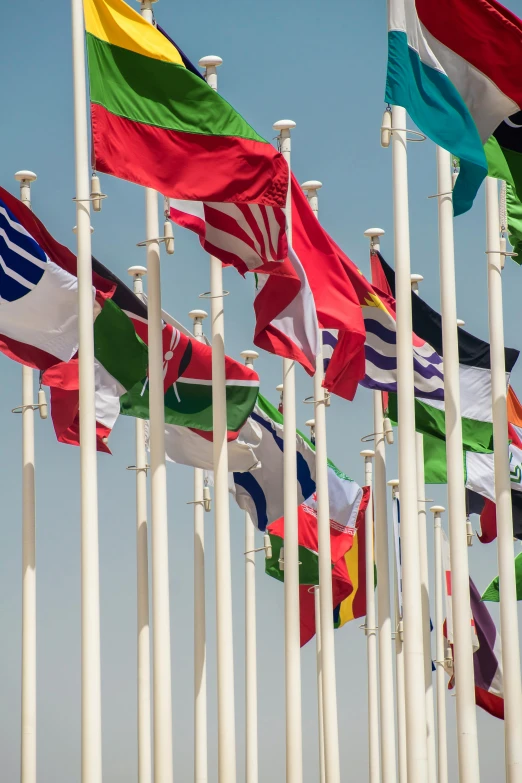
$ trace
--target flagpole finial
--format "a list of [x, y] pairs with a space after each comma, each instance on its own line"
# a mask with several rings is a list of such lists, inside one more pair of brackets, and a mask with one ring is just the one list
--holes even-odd
[[246, 361], [246, 359], [250, 359], [254, 360], [258, 358], [259, 357], [259, 353], [257, 351], [253, 350], [244, 350], [240, 352], [241, 357], [243, 357]]
[[458, 318], [457, 321], [457, 325], [458, 327], [462, 327], [465, 326], [465, 321], [462, 319]]
[[293, 121], [288, 119], [284, 119], [278, 121], [273, 124], [273, 129], [280, 132], [285, 130], [289, 131], [295, 128], [297, 124]]
[[435, 505], [431, 507], [430, 506], [430, 511], [436, 515], [440, 515], [441, 513], [445, 512], [445, 507], [444, 507], [440, 505]]
[[34, 172], [27, 170], [21, 170], [16, 172], [14, 176], [15, 180], [19, 182], [29, 182], [27, 183], [33, 182], [37, 180], [37, 176]]
[[305, 425], [311, 428], [313, 428], [315, 425], [315, 419], [310, 419], [305, 422]]
[[276, 386], [276, 391], [282, 393], [283, 389], [283, 384], [280, 384]]
[[410, 275], [411, 286], [412, 290], [416, 293], [418, 293], [418, 291], [419, 283], [423, 281], [425, 279], [422, 275], [414, 273]]
[[145, 276], [147, 273], [147, 268], [143, 266], [136, 265], [128, 268], [127, 272], [133, 278]]
[[371, 459], [375, 456], [375, 452], [372, 450], [368, 449], [360, 451], [360, 454], [362, 457]]
[[222, 58], [216, 55], [210, 55], [200, 58], [198, 63], [201, 68], [216, 67], [220, 66], [223, 62]]
[[301, 184], [301, 187], [305, 192], [310, 191], [315, 191], [319, 190], [322, 186], [322, 182], [315, 180], [310, 180]]
[[371, 239], [382, 236], [385, 234], [385, 230], [380, 228], [370, 228], [366, 230], [365, 229], [364, 234], [365, 236]]
[[197, 320], [201, 321], [205, 319], [208, 315], [209, 314], [205, 311], [200, 309], [195, 309], [190, 311], [188, 315], [193, 321]]

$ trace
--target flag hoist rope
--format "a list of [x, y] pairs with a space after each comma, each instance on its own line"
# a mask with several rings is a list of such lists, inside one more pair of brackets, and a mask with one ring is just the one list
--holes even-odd
[[[207, 733], [207, 685], [206, 630], [205, 580], [205, 550], [204, 519], [207, 508], [205, 504], [204, 471], [200, 468], [194, 468], [194, 638], [194, 783], [207, 783], [208, 778]], [[204, 310], [193, 310], [188, 314], [193, 320], [193, 332], [197, 340], [203, 341], [202, 320], [208, 316]], [[209, 510], [211, 504], [207, 501]]]
[[365, 632], [367, 640], [368, 714], [369, 759], [369, 783], [380, 783], [380, 777], [378, 677], [377, 668], [377, 636], [375, 602], [373, 518], [372, 461], [375, 454], [373, 450], [363, 450], [360, 455], [364, 457], [365, 478], [364, 483], [370, 490], [370, 498], [365, 513], [365, 569], [366, 611]]
[[[138, 723], [138, 783], [152, 783], [151, 705], [149, 589], [147, 498], [147, 458], [145, 440], [145, 420], [136, 417], [135, 422], [136, 450], [136, 462], [134, 468], [136, 472], [136, 545], [137, 577], [137, 615]], [[128, 272], [133, 278], [133, 291], [139, 299], [143, 297], [143, 277], [147, 272], [146, 267], [134, 266], [129, 268]]]
[[74, 128], [75, 150], [78, 295], [80, 452], [81, 510], [81, 705], [82, 783], [102, 783], [101, 677], [100, 642], [98, 512], [95, 393], [92, 273], [90, 210], [89, 163], [84, 23], [82, 0], [71, 0], [74, 103]]
[[[284, 509], [285, 531], [284, 554], [285, 622], [285, 683], [286, 705], [286, 783], [303, 783], [302, 745], [301, 676], [300, 645], [300, 615], [297, 492], [296, 420], [295, 381], [295, 361], [283, 358], [283, 405], [284, 425], [283, 436], [284, 458]], [[288, 120], [282, 120], [275, 123], [273, 127], [279, 134], [281, 152], [287, 161], [289, 172], [289, 185], [286, 210], [287, 237], [290, 246], [292, 242], [291, 187], [290, 173], [291, 151], [291, 139], [290, 132], [295, 126], [295, 122]]]
[[[504, 711], [506, 780], [510, 783], [520, 783], [522, 776], [522, 701], [516, 583], [514, 565], [513, 529], [507, 419], [507, 397], [505, 367], [502, 285], [501, 275], [502, 267], [500, 249], [498, 186], [496, 178], [486, 177], [486, 207], [488, 298], [494, 447], [495, 493], [498, 536], [497, 547], [500, 585], [500, 631], [502, 642], [502, 663], [504, 687]], [[451, 550], [452, 564], [453, 571], [453, 550]]]
[[[377, 614], [379, 658], [379, 700], [381, 757], [382, 779], [383, 783], [396, 783], [396, 742], [393, 679], [392, 631], [387, 513], [385, 440], [382, 395], [381, 391], [373, 391], [374, 430], [374, 453], [373, 498], [375, 522], [375, 557], [378, 576], [377, 591]], [[370, 252], [380, 252], [380, 237], [385, 232], [381, 229], [368, 229], [364, 234], [370, 238]]]
[[442, 552], [442, 535], [441, 514], [446, 510], [441, 506], [434, 506], [429, 509], [434, 515], [434, 555], [435, 585], [435, 612], [436, 668], [437, 718], [437, 739], [438, 783], [448, 783], [447, 727], [446, 720], [446, 677], [444, 665], [445, 653], [445, 645], [443, 627], [444, 618], [443, 599]]
[[424, 687], [424, 659], [419, 554], [418, 514], [415, 448], [415, 423], [410, 261], [409, 218], [407, 170], [407, 149], [406, 132], [398, 129], [406, 129], [406, 111], [401, 107], [394, 106], [392, 110], [392, 122], [394, 130], [392, 134], [392, 154], [394, 209], [394, 237], [396, 274], [398, 410], [399, 444], [399, 479], [401, 483], [401, 519], [403, 567], [404, 645], [404, 656], [408, 778], [416, 783], [428, 783], [425, 692]]
[[[168, 538], [167, 486], [165, 455], [165, 428], [161, 296], [160, 251], [157, 239], [159, 235], [158, 192], [145, 187], [146, 249], [148, 284], [148, 329], [150, 436], [152, 585], [153, 693], [153, 716], [154, 778], [162, 783], [172, 783], [173, 777], [170, 608]], [[153, 23], [152, 0], [142, 0], [141, 14], [149, 23]]]
[[[258, 783], [258, 719], [257, 696], [257, 653], [256, 630], [255, 536], [255, 527], [249, 513], [245, 511], [245, 783]], [[254, 361], [259, 355], [256, 351], [248, 350], [240, 352], [247, 366], [253, 367]]]
[[[22, 667], [21, 690], [21, 783], [36, 783], [36, 528], [35, 489], [34, 401], [34, 370], [22, 364], [22, 558]], [[36, 180], [37, 176], [28, 170], [15, 173], [15, 178], [20, 184], [20, 199], [31, 210], [31, 182]]]
[[[321, 645], [324, 755], [325, 767], [325, 778], [328, 783], [340, 783], [340, 769], [336, 680], [334, 628], [332, 623], [333, 609], [332, 578], [331, 573], [331, 542], [328, 479], [326, 418], [327, 393], [323, 386], [324, 372], [322, 345], [316, 358], [316, 368], [314, 376], [314, 408], [315, 430], [318, 543], [319, 573], [319, 620], [321, 627]], [[309, 181], [302, 186], [306, 193], [313, 212], [318, 219], [318, 198], [317, 191], [321, 186], [320, 181]]]
[[[216, 606], [218, 720], [218, 783], [236, 783], [236, 755], [235, 732], [233, 635], [230, 530], [228, 475], [227, 425], [224, 332], [223, 278], [221, 260], [210, 255], [210, 298], [211, 304], [213, 443], [215, 528]], [[217, 67], [222, 61], [220, 57], [210, 56], [201, 59], [198, 63], [206, 69], [205, 77], [210, 87], [217, 91]]]
[[470, 599], [464, 475], [460, 393], [459, 360], [453, 230], [451, 154], [437, 146], [439, 231], [442, 331], [444, 354], [444, 388], [448, 493], [448, 514], [452, 575], [452, 607], [454, 631], [454, 647], [459, 783], [478, 783], [480, 779], [475, 700], [472, 639], [469, 628], [470, 616]]

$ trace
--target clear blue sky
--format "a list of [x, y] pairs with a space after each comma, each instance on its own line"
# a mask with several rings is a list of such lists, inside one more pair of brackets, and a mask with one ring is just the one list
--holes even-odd
[[[157, 3], [156, 17], [194, 62], [206, 54], [219, 54], [225, 61], [219, 72], [219, 89], [259, 132], [272, 139], [272, 122], [287, 116], [298, 123], [293, 136], [293, 167], [299, 180], [321, 179], [320, 216], [327, 229], [364, 271], [368, 271], [368, 252], [363, 230], [376, 224], [386, 230], [381, 250], [392, 261], [391, 153], [379, 147], [386, 59], [386, 12], [384, 0], [313, 2], [309, 0], [200, 3]], [[50, 421], [36, 423], [37, 496], [38, 674], [38, 783], [74, 783], [80, 780], [80, 620], [79, 451], [56, 443]], [[58, 240], [73, 246], [74, 196], [70, 4], [27, 1], [6, 6], [0, 36], [0, 106], [0, 184], [16, 193], [13, 172], [26, 167], [39, 175], [33, 190], [33, 208]], [[136, 600], [134, 475], [124, 469], [135, 461], [133, 421], [121, 419], [111, 437], [112, 455], [99, 458], [102, 673], [103, 695], [103, 762], [105, 783], [131, 783], [137, 780], [136, 730]], [[0, 356], [3, 382], [0, 387], [0, 484], [3, 500], [0, 558], [0, 758], [2, 780], [15, 781], [19, 774], [20, 702], [21, 524], [20, 419], [9, 412], [20, 403], [21, 368]], [[192, 476], [190, 468], [169, 466], [169, 503], [175, 780], [192, 780], [192, 510]], [[261, 781], [284, 781], [283, 586], [265, 576], [259, 561], [258, 583], [259, 740]], [[365, 644], [362, 631], [355, 622], [336, 633], [342, 780], [364, 780], [367, 772]], [[135, 246], [144, 236], [143, 191], [132, 185], [103, 177], [103, 188], [109, 196], [100, 215], [93, 216], [93, 252], [122, 278], [131, 264], [144, 263], [143, 251]], [[409, 147], [412, 270], [423, 274], [422, 294], [435, 308], [439, 306], [436, 202], [426, 197], [436, 192], [435, 148], [430, 142]], [[484, 197], [481, 190], [472, 211], [455, 222], [459, 313], [470, 331], [487, 340], [487, 320]], [[189, 309], [202, 306], [197, 294], [208, 289], [208, 262], [195, 237], [176, 229], [176, 255], [163, 258], [163, 306], [185, 323]], [[347, 473], [362, 483], [361, 437], [372, 430], [370, 393], [362, 389], [352, 404], [335, 398], [328, 413], [329, 455]], [[244, 780], [243, 516], [232, 507], [232, 542], [238, 781]], [[252, 290], [233, 270], [226, 270], [226, 346], [231, 356], [250, 346], [253, 331]], [[304, 781], [318, 781], [314, 643], [302, 651]], [[208, 623], [209, 781], [216, 782], [216, 730], [213, 537], [211, 518], [208, 514]], [[502, 723], [480, 712], [479, 721], [482, 782], [501, 780], [503, 767]], [[522, 270], [508, 260], [504, 275], [506, 343], [521, 348], [519, 310]], [[480, 589], [497, 573], [495, 545], [484, 547], [476, 541], [470, 553], [470, 570]], [[258, 363], [264, 393], [273, 400], [281, 375], [280, 360], [264, 354]], [[454, 698], [448, 697], [451, 779], [455, 779]], [[299, 372], [298, 400], [311, 394], [311, 380]], [[396, 475], [396, 447], [389, 450], [390, 478]], [[445, 502], [444, 488], [429, 488], [429, 497]], [[297, 419], [302, 428], [311, 411], [300, 404]], [[507, 0], [511, 10], [522, 16], [522, 0]], [[522, 389], [522, 364], [513, 374], [515, 388]]]

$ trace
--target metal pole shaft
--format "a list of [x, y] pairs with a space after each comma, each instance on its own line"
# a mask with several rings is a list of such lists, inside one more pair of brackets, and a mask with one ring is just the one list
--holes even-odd
[[[23, 365], [22, 370], [22, 663], [21, 696], [21, 783], [36, 783], [36, 539], [35, 482], [34, 411], [32, 407], [34, 400], [33, 369]], [[20, 182], [20, 200], [31, 209], [31, 182], [37, 178], [29, 172], [21, 172], [15, 176]], [[24, 174], [31, 176], [20, 178]]]
[[322, 646], [321, 623], [320, 586], [316, 585], [314, 588], [314, 602], [315, 614], [316, 636], [316, 654], [317, 676], [318, 710], [319, 759], [320, 777], [320, 783], [326, 783], [325, 751], [324, 724], [324, 712], [323, 707], [324, 703], [323, 690], [323, 669]]
[[502, 664], [505, 687], [504, 698], [505, 718], [504, 722], [505, 740], [506, 780], [510, 783], [520, 783], [522, 779], [522, 698], [516, 585], [514, 567], [513, 531], [508, 444], [507, 411], [501, 269], [499, 225], [498, 186], [495, 179], [488, 177], [486, 181], [486, 205], [489, 331], [490, 337], [492, 400], [494, 447], [495, 490], [498, 537], [498, 563], [500, 583], [500, 626], [502, 642]]
[[245, 689], [246, 712], [245, 721], [245, 762], [246, 766], [245, 777], [246, 783], [258, 783], [258, 752], [257, 677], [256, 615], [255, 552], [255, 528], [248, 511], [245, 515], [245, 586], [245, 671], [246, 678]]
[[446, 677], [444, 667], [444, 659], [445, 655], [443, 625], [444, 619], [442, 569], [441, 514], [444, 509], [440, 506], [430, 508], [434, 513], [434, 557], [435, 579], [435, 599], [436, 673], [437, 701], [437, 742], [438, 764], [438, 783], [448, 783], [447, 729], [446, 720]]
[[[323, 387], [324, 373], [322, 349], [316, 359], [316, 368], [314, 378], [314, 397], [317, 511], [320, 600], [321, 650], [323, 733], [324, 743], [325, 772], [327, 783], [340, 783], [340, 771], [335, 653], [334, 629], [332, 621], [333, 611], [333, 594], [332, 590], [330, 524], [328, 478], [326, 418], [326, 393]], [[314, 213], [318, 218], [318, 204], [317, 187], [307, 188], [308, 199]], [[310, 184], [321, 185], [317, 182]]]
[[[392, 135], [393, 167], [395, 264], [396, 268], [398, 403], [399, 415], [399, 479], [401, 483], [401, 519], [403, 566], [404, 644], [404, 659], [408, 773], [410, 780], [416, 783], [427, 783], [428, 777], [426, 727], [426, 710], [424, 688], [424, 659], [420, 579], [415, 440], [414, 378], [413, 371], [409, 230], [406, 131], [394, 130]], [[393, 128], [406, 128], [406, 111], [401, 107], [393, 106]]]
[[[217, 663], [218, 697], [218, 783], [236, 783], [236, 760], [234, 682], [232, 598], [229, 501], [228, 483], [227, 418], [224, 331], [223, 277], [221, 260], [210, 255], [211, 333], [212, 337], [213, 441], [215, 523], [216, 605]], [[206, 71], [206, 78], [212, 88], [217, 89], [216, 65], [210, 65]]]
[[380, 728], [381, 734], [381, 759], [383, 783], [396, 783], [395, 723], [394, 710], [392, 640], [392, 631], [387, 513], [386, 490], [386, 469], [382, 397], [381, 392], [373, 391], [374, 424], [374, 447], [375, 451], [374, 468], [373, 496], [375, 520], [375, 543], [376, 563], [378, 576], [377, 597], [379, 660]]
[[[286, 706], [286, 783], [302, 783], [303, 776], [302, 755], [301, 669], [300, 652], [300, 618], [297, 494], [296, 421], [295, 382], [295, 361], [284, 358], [283, 363], [283, 399], [284, 421], [283, 443], [284, 449], [284, 473], [285, 567], [284, 583], [285, 591], [285, 684]], [[292, 243], [291, 193], [290, 174], [291, 144], [290, 130], [295, 124], [289, 121], [281, 128], [275, 125], [280, 132], [281, 151], [288, 164], [289, 172], [289, 184], [286, 212], [288, 244]]]
[[[145, 421], [136, 417], [135, 422], [136, 446], [136, 533], [137, 575], [138, 679], [138, 783], [152, 783], [151, 710], [150, 655], [149, 583], [148, 548], [147, 495], [147, 457], [145, 443]], [[142, 268], [141, 273], [133, 273], [133, 291], [140, 299], [143, 292], [143, 283], [141, 275], [147, 271]]]
[[82, 692], [82, 783], [102, 783], [101, 696], [99, 572], [97, 472], [94, 355], [90, 203], [86, 79], [85, 68], [83, 7], [81, 0], [71, 0], [72, 20], [76, 195], [78, 305], [79, 357], [79, 403], [80, 429], [81, 521]]
[[[194, 676], [194, 783], [208, 783], [207, 729], [207, 689], [205, 576], [204, 497], [204, 470], [194, 467]], [[203, 338], [202, 320], [204, 311], [199, 311], [195, 317], [193, 311], [189, 314], [194, 318], [194, 335], [200, 342]]]
[[[149, 398], [150, 434], [152, 582], [153, 644], [153, 716], [154, 738], [154, 778], [157, 783], [173, 783], [173, 770], [170, 607], [169, 578], [167, 488], [165, 453], [165, 428], [164, 399], [160, 256], [159, 243], [151, 240], [159, 237], [158, 194], [150, 188], [145, 188], [146, 237], [147, 241], [148, 307]], [[143, 0], [141, 7], [142, 16], [152, 24], [152, 0]]]
[[[394, 595], [395, 617], [395, 655], [396, 675], [397, 721], [398, 763], [399, 783], [408, 783], [407, 772], [406, 737], [406, 714], [404, 672], [403, 640], [403, 625], [400, 611], [399, 592], [399, 578], [397, 566], [397, 553], [395, 552], [393, 557], [394, 567]], [[392, 487], [392, 503], [398, 496], [398, 480], [389, 480], [388, 485]]]
[[[373, 517], [372, 497], [365, 511], [365, 557], [366, 579], [366, 619], [365, 632], [367, 640], [368, 705], [369, 770], [369, 783], [379, 783], [380, 779], [379, 746], [379, 709], [377, 663], [377, 638], [375, 602]], [[365, 485], [369, 487], [372, 493], [372, 459], [375, 452], [367, 450], [360, 453], [364, 456], [365, 468]]]
[[454, 646], [459, 777], [461, 783], [476, 783], [480, 780], [474, 684], [472, 640], [470, 630], [470, 601], [467, 539], [464, 521], [466, 517], [460, 394], [459, 362], [453, 232], [452, 178], [449, 153], [437, 146], [438, 194], [439, 212], [439, 245], [441, 288], [441, 302], [444, 360], [444, 386], [450, 544], [452, 569], [452, 605], [454, 632]]

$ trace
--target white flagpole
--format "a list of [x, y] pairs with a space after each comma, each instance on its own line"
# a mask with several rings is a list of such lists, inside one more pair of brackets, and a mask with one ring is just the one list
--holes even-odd
[[[301, 672], [300, 649], [299, 572], [297, 500], [296, 423], [295, 380], [295, 361], [283, 358], [284, 462], [285, 576], [285, 680], [286, 702], [286, 783], [302, 783], [303, 776], [302, 751]], [[281, 151], [288, 164], [289, 174], [289, 185], [286, 210], [287, 237], [290, 246], [292, 242], [291, 186], [290, 173], [291, 143], [290, 131], [295, 127], [295, 122], [288, 120], [280, 120], [272, 126], [279, 134]]]
[[[34, 394], [33, 369], [22, 364], [22, 558], [22, 651], [21, 736], [21, 783], [36, 783], [36, 565], [35, 458], [34, 435]], [[37, 179], [36, 174], [29, 171], [20, 171], [15, 174], [15, 178], [20, 184], [20, 199], [31, 210], [31, 183]]]
[[[153, 695], [154, 779], [160, 783], [173, 783], [172, 699], [169, 570], [168, 542], [167, 482], [165, 456], [165, 431], [162, 326], [161, 303], [161, 279], [159, 243], [158, 194], [152, 189], [145, 187], [146, 249], [148, 284], [148, 332], [151, 499], [152, 596], [153, 630]], [[153, 23], [152, 5], [157, 0], [141, 0], [141, 14], [149, 23]]]
[[[502, 641], [502, 660], [503, 676], [506, 686], [504, 696], [505, 719], [504, 724], [505, 738], [506, 780], [510, 783], [520, 783], [522, 779], [522, 699], [516, 587], [514, 565], [513, 530], [507, 420], [507, 398], [505, 366], [501, 269], [498, 188], [497, 180], [487, 176], [486, 183], [486, 211], [489, 327], [490, 342], [495, 478], [495, 491], [498, 537], [498, 565], [501, 588], [500, 595], [500, 629]], [[454, 567], [452, 550], [452, 572]]]
[[[385, 435], [382, 396], [381, 391], [373, 391], [374, 428], [374, 448], [375, 452], [374, 465], [373, 495], [375, 522], [375, 554], [378, 577], [377, 590], [377, 599], [379, 662], [379, 698], [380, 720], [381, 761], [383, 783], [396, 783], [396, 756], [395, 745], [396, 741], [393, 678], [392, 629], [390, 584], [386, 483]], [[373, 228], [363, 232], [370, 238], [370, 252], [380, 252], [380, 238], [384, 233], [383, 229]]]
[[[314, 398], [316, 465], [317, 518], [318, 526], [319, 586], [321, 637], [322, 684], [324, 737], [325, 772], [327, 783], [340, 783], [340, 771], [336, 677], [334, 628], [332, 620], [333, 612], [333, 597], [332, 592], [330, 526], [327, 455], [326, 408], [330, 401], [323, 386], [324, 372], [322, 345], [316, 360], [316, 368], [314, 376]], [[311, 180], [301, 186], [306, 193], [313, 212], [318, 219], [318, 197], [317, 192], [322, 186], [321, 182]]]
[[429, 509], [434, 515], [434, 557], [435, 579], [435, 614], [436, 662], [437, 712], [437, 729], [438, 783], [448, 783], [447, 731], [446, 718], [446, 679], [444, 666], [445, 650], [443, 627], [444, 618], [443, 603], [442, 560], [442, 538], [441, 514], [446, 510], [441, 506], [433, 506]]
[[[149, 588], [147, 506], [147, 472], [148, 468], [145, 441], [145, 421], [139, 418], [135, 418], [136, 446], [136, 463], [134, 467], [136, 474], [136, 515], [137, 593], [137, 615], [138, 641], [137, 650], [138, 672], [138, 783], [152, 783], [151, 725], [150, 651]], [[147, 268], [140, 266], [132, 266], [127, 271], [133, 279], [133, 291], [140, 299], [143, 295], [143, 276], [147, 274]]]
[[[428, 771], [430, 783], [436, 783], [437, 775], [435, 724], [431, 643], [429, 585], [426, 514], [425, 487], [424, 454], [424, 443], [422, 434], [416, 431], [416, 466], [418, 501], [419, 546], [421, 578], [424, 656], [425, 691], [426, 705], [428, 761]], [[419, 294], [418, 284], [423, 280], [423, 276], [418, 274], [411, 274], [411, 286], [414, 293]]]
[[392, 110], [392, 130], [395, 264], [396, 268], [398, 408], [399, 416], [399, 479], [401, 483], [401, 520], [403, 563], [404, 646], [404, 664], [406, 699], [407, 761], [409, 778], [416, 783], [428, 783], [426, 723], [426, 708], [424, 688], [424, 659], [419, 554], [417, 491], [415, 449], [415, 423], [410, 264], [409, 220], [407, 166], [406, 111], [402, 107], [394, 106]]
[[81, 688], [82, 742], [82, 783], [102, 783], [102, 747], [99, 575], [97, 468], [94, 355], [92, 272], [90, 211], [89, 158], [83, 5], [81, 0], [71, 0], [73, 65], [77, 248], [79, 361], [80, 469], [81, 483], [81, 618], [82, 684]]
[[365, 556], [366, 578], [366, 615], [365, 632], [367, 640], [368, 699], [368, 727], [369, 749], [369, 783], [379, 783], [380, 779], [379, 746], [379, 711], [378, 688], [377, 659], [377, 636], [375, 602], [374, 567], [373, 503], [372, 478], [372, 460], [375, 452], [371, 450], [362, 450], [360, 455], [364, 458], [365, 472], [365, 486], [370, 487], [370, 499], [365, 514]]
[[[249, 513], [245, 511], [245, 779], [246, 783], [258, 783], [258, 722], [257, 699], [257, 658], [256, 635], [256, 603], [255, 560], [255, 527]], [[252, 367], [259, 354], [253, 350], [246, 350], [241, 352], [241, 356], [245, 359], [245, 364]]]
[[[310, 592], [312, 589], [314, 593], [315, 625], [316, 629], [316, 660], [317, 682], [318, 720], [319, 760], [320, 783], [325, 783], [326, 779], [324, 744], [323, 691], [323, 683], [322, 679], [323, 675], [321, 628], [320, 616], [321, 614], [320, 601], [320, 589], [319, 584], [309, 588]], [[310, 438], [315, 444], [315, 419], [310, 419], [305, 422], [310, 429]]]
[[[226, 390], [224, 335], [224, 315], [222, 262], [217, 258], [210, 255], [210, 285], [212, 348], [213, 429], [215, 525], [217, 666], [218, 695], [218, 783], [236, 783], [236, 753], [235, 730], [233, 638], [230, 532], [228, 474]], [[217, 91], [217, 68], [222, 62], [221, 58], [214, 56], [201, 58], [198, 64], [206, 69], [206, 80], [210, 87]]]
[[[406, 733], [406, 710], [403, 635], [403, 623], [399, 607], [399, 588], [396, 556], [394, 554], [394, 582], [395, 616], [395, 641], [397, 717], [398, 763], [399, 783], [408, 783], [407, 768]], [[392, 499], [399, 498], [399, 481], [394, 479], [386, 482], [392, 489]]]
[[[204, 470], [194, 467], [194, 632], [194, 783], [208, 783], [207, 728], [207, 679], [206, 656], [206, 617], [205, 594], [205, 549], [204, 526], [205, 508], [204, 487]], [[190, 311], [189, 316], [193, 321], [194, 336], [201, 342], [203, 338], [202, 320], [208, 316], [205, 311], [199, 309]]]
[[454, 630], [454, 644], [459, 782], [464, 783], [476, 783], [480, 780], [474, 681], [472, 640], [469, 629], [470, 607], [468, 552], [465, 520], [466, 516], [460, 396], [459, 362], [454, 255], [451, 154], [437, 146], [438, 195], [442, 330], [444, 353], [444, 386], [450, 544], [452, 568], [452, 606]]

